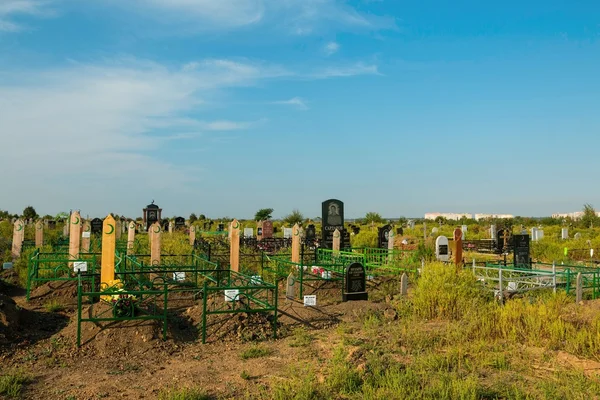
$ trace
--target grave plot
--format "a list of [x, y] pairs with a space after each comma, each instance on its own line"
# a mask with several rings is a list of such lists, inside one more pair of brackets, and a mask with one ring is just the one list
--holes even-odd
[[585, 293], [588, 298], [595, 299], [600, 296], [600, 269], [569, 265], [536, 264], [536, 268], [522, 268], [488, 263], [484, 266], [472, 265], [472, 271], [477, 278], [484, 286], [493, 291], [501, 298], [510, 297], [516, 294], [538, 289], [564, 290], [568, 294], [576, 293], [579, 297]]

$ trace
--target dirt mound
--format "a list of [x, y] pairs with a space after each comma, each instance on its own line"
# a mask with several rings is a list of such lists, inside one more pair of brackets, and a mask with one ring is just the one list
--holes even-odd
[[0, 343], [7, 343], [19, 326], [20, 314], [20, 310], [16, 303], [12, 298], [0, 293]]
[[43, 302], [50, 300], [55, 300], [63, 305], [72, 304], [76, 304], [77, 300], [77, 282], [73, 281], [50, 281], [32, 290], [30, 298], [34, 303], [42, 301]]
[[[130, 321], [112, 321], [95, 323], [91, 322], [81, 322], [81, 340], [82, 346], [80, 350], [84, 355], [100, 358], [127, 357], [138, 356], [149, 353], [153, 355], [172, 354], [175, 347], [172, 342], [162, 340], [162, 322], [154, 320], [134, 320]], [[92, 310], [90, 306], [83, 308], [82, 313], [83, 318], [89, 318], [91, 312], [97, 317], [101, 315], [106, 317], [112, 315], [109, 304], [97, 303]], [[77, 319], [73, 318], [68, 326], [56, 335], [65, 339], [75, 344], [77, 336]]]

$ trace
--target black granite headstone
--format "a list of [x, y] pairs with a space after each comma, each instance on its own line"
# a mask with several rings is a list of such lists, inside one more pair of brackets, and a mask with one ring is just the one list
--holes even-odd
[[225, 230], [224, 229], [225, 225], [223, 223], [220, 223], [219, 222], [218, 227], [217, 231], [221, 232]]
[[346, 268], [345, 277], [345, 281], [343, 297], [343, 301], [364, 300], [368, 300], [368, 294], [366, 290], [366, 275], [364, 267], [361, 263], [352, 263]]
[[389, 238], [389, 234], [391, 230], [392, 229], [390, 225], [385, 225], [385, 226], [378, 228], [378, 248], [388, 248]]
[[314, 224], [310, 224], [307, 228], [305, 237], [307, 241], [314, 241], [316, 237], [316, 229]]
[[525, 235], [520, 234], [513, 236], [514, 250], [514, 266], [524, 268], [531, 268], [530, 257], [530, 239], [529, 235], [525, 234]]
[[185, 229], [185, 218], [181, 217], [177, 217], [176, 219], [175, 217], [175, 229], [177, 230], [181, 230]]
[[342, 201], [335, 199], [330, 199], [322, 202], [322, 238], [321, 247], [323, 248], [332, 249], [333, 245], [333, 234], [336, 229], [342, 232], [344, 229], [344, 205]]
[[102, 233], [103, 225], [103, 220], [99, 218], [95, 218], [90, 221], [91, 228], [91, 233], [94, 235], [100, 234]]

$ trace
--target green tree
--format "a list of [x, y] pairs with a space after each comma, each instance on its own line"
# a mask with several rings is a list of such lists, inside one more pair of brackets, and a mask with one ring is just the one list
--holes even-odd
[[591, 228], [595, 225], [598, 226], [599, 217], [598, 217], [594, 208], [591, 204], [585, 204], [583, 210], [583, 216], [582, 216], [580, 221], [582, 226], [586, 228]]
[[255, 215], [255, 219], [256, 221], [267, 220], [271, 218], [273, 213], [274, 209], [270, 208], [265, 208], [258, 210]]
[[365, 223], [369, 224], [370, 223], [382, 223], [385, 221], [384, 220], [379, 213], [373, 212], [367, 212], [364, 219]]
[[207, 219], [205, 215], [204, 214], [200, 214], [199, 219], [200, 220], [205, 220]]
[[299, 210], [295, 209], [291, 213], [284, 218], [284, 223], [291, 225], [293, 225], [297, 223], [300, 224], [304, 220], [304, 216], [303, 215]]
[[193, 214], [190, 214], [189, 219], [190, 224], [192, 224], [198, 220], [197, 215], [196, 217], [195, 213], [191, 213]]
[[439, 224], [439, 223], [444, 224], [448, 221], [447, 220], [445, 217], [439, 216], [435, 218], [435, 222]]
[[34, 219], [38, 217], [38, 215], [35, 209], [31, 206], [27, 206], [23, 211], [23, 217], [26, 219]]

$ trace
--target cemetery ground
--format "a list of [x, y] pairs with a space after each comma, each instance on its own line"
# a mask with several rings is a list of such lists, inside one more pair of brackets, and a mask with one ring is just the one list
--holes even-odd
[[[467, 265], [463, 267], [435, 262], [434, 234], [421, 241], [425, 228], [407, 228], [395, 243], [408, 241], [403, 250], [412, 269], [420, 268], [418, 280], [410, 274], [408, 293], [402, 296], [399, 269], [368, 282], [368, 300], [343, 302], [339, 282], [318, 281], [317, 306], [305, 307], [296, 293], [295, 300], [286, 300], [286, 279], [293, 263], [287, 261], [276, 267], [288, 266], [279, 281], [277, 338], [272, 338], [272, 313], [211, 315], [207, 344], [202, 344], [203, 301], [182, 293], [170, 292], [166, 341], [159, 321], [84, 322], [81, 326], [82, 347], [76, 345], [78, 312], [77, 284], [75, 280], [38, 282], [27, 297], [28, 262], [37, 249], [26, 249], [10, 270], [0, 271], [0, 398], [89, 399], [111, 398], [206, 399], [236, 398], [261, 399], [427, 399], [600, 398], [600, 305], [595, 288], [577, 304], [574, 290], [545, 288], [517, 293], [501, 303]], [[551, 274], [551, 262], [581, 263], [591, 252], [562, 251], [600, 245], [597, 229], [586, 231], [575, 240], [563, 241], [557, 239], [560, 227], [552, 227], [541, 241], [532, 243], [531, 254]], [[171, 255], [187, 255], [193, 248], [187, 235], [175, 232], [162, 237], [163, 262]], [[377, 247], [378, 227], [364, 227], [352, 239], [352, 248]], [[239, 261], [248, 277], [260, 272], [261, 258], [244, 247]], [[152, 236], [139, 234], [132, 245], [136, 254], [152, 253]], [[49, 230], [42, 252], [61, 245], [58, 230]], [[498, 263], [499, 256], [470, 252], [467, 247], [464, 258]], [[209, 252], [214, 259], [224, 254], [225, 266], [232, 253], [216, 243]], [[485, 228], [471, 226], [467, 235], [474, 239], [485, 238]], [[441, 225], [436, 233], [452, 235], [453, 227]], [[22, 238], [32, 240], [35, 228], [29, 225]], [[221, 305], [226, 303], [221, 289], [215, 299]], [[90, 250], [99, 252], [98, 243], [91, 241]], [[390, 248], [384, 248], [383, 259], [389, 260]], [[84, 316], [91, 312], [88, 304], [81, 309]], [[101, 301], [95, 307], [110, 307]]]
[[[189, 307], [171, 321], [168, 341], [162, 342], [159, 329], [154, 322], [112, 327], [99, 332], [79, 349], [75, 345], [73, 297], [64, 283], [45, 295], [42, 288], [35, 294], [41, 296], [26, 303], [13, 271], [2, 273], [3, 293], [8, 293], [28, 316], [0, 348], [1, 366], [0, 393], [7, 397], [58, 399], [142, 398], [179, 399], [228, 398], [295, 399], [496, 398], [598, 398], [600, 391], [600, 322], [598, 301], [586, 301], [578, 305], [566, 293], [537, 293], [511, 299], [502, 307], [487, 293], [481, 290], [468, 270], [457, 272], [453, 266], [428, 262], [418, 282], [410, 285], [408, 297], [398, 297], [398, 282], [392, 281], [371, 292], [369, 301], [339, 303], [331, 298], [315, 310], [289, 301], [280, 307], [293, 317], [282, 316], [279, 339], [260, 337], [260, 322], [253, 326], [259, 333], [254, 339], [236, 333], [201, 344], [195, 328], [199, 311], [196, 306]], [[10, 318], [10, 301], [3, 296], [2, 319]], [[88, 334], [98, 328], [86, 326]], [[243, 324], [243, 316], [234, 321]]]

